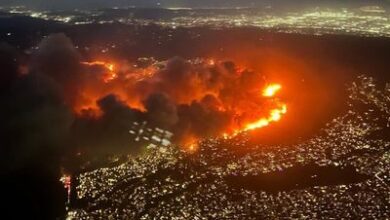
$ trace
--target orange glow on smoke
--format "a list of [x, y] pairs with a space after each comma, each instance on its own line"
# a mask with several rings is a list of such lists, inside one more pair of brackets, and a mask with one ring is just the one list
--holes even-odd
[[81, 62], [81, 64], [89, 66], [100, 66], [104, 67], [107, 71], [104, 75], [103, 77], [103, 81], [106, 83], [108, 83], [113, 80], [115, 80], [118, 76], [116, 72], [115, 65], [115, 64], [109, 62], [99, 61], [95, 61], [91, 62]]
[[[227, 72], [223, 63], [213, 59], [208, 59], [201, 61], [189, 61], [192, 66], [187, 71], [180, 83], [173, 84], [166, 78], [165, 62], [153, 61], [146, 65], [117, 60], [113, 62], [109, 59], [105, 61], [100, 60], [81, 63], [85, 68], [89, 80], [82, 84], [82, 88], [76, 100], [72, 105], [75, 112], [80, 114], [98, 118], [103, 113], [97, 102], [108, 95], [115, 94], [125, 105], [142, 112], [146, 112], [143, 101], [156, 91], [160, 91], [167, 94], [175, 105], [190, 105], [195, 101], [198, 106], [196, 111], [204, 107], [204, 113], [208, 118], [209, 111], [216, 115], [220, 114], [228, 117], [225, 123], [216, 129], [211, 131], [206, 135], [228, 139], [236, 136], [241, 133], [266, 127], [281, 120], [287, 112], [287, 104], [283, 102], [278, 95], [283, 86], [279, 83], [264, 84], [262, 76], [250, 70], [244, 65], [237, 65], [233, 70], [235, 74], [230, 74], [231, 68]], [[203, 136], [193, 132], [190, 125], [189, 130], [178, 142], [189, 152], [195, 152], [199, 149], [198, 142]], [[211, 99], [203, 99], [207, 96], [211, 96]], [[216, 78], [214, 71], [219, 71]]]
[[154, 64], [143, 68], [136, 67], [134, 63], [130, 63], [126, 61], [112, 61], [112, 59], [104, 60], [106, 59], [99, 59], [90, 61], [80, 62], [80, 64], [86, 67], [85, 71], [88, 79], [79, 85], [81, 89], [80, 93], [72, 104], [73, 109], [75, 113], [80, 114], [88, 113], [88, 115], [100, 118], [101, 112], [97, 103], [100, 99], [112, 94], [116, 95], [119, 99], [132, 108], [143, 112], [146, 111], [142, 102], [145, 98], [145, 94], [133, 91], [136, 83], [145, 81], [152, 77], [158, 69]]
[[[271, 123], [280, 121], [287, 112], [287, 104], [283, 103], [279, 99], [275, 97], [279, 91], [283, 87], [279, 84], [271, 84], [264, 88], [262, 92], [262, 96], [266, 98], [271, 100], [276, 106], [269, 111], [269, 115], [265, 117], [262, 117], [255, 121], [244, 124], [241, 128], [236, 129], [231, 133], [224, 133], [220, 136], [225, 140], [236, 136], [243, 132], [251, 131], [269, 126]], [[187, 152], [192, 153], [197, 151], [199, 147], [196, 140], [192, 139], [188, 143], [184, 146], [186, 146]]]

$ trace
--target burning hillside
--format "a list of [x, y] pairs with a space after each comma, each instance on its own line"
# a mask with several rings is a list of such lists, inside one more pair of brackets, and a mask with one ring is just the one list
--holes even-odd
[[87, 80], [81, 90], [81, 95], [74, 106], [75, 111], [83, 117], [98, 116], [98, 119], [104, 111], [98, 101], [109, 95], [115, 95], [115, 100], [121, 103], [125, 108], [141, 112], [149, 123], [175, 132], [178, 143], [188, 143], [190, 139], [195, 139], [213, 136], [230, 135], [267, 126], [272, 122], [279, 121], [287, 111], [287, 105], [277, 97], [278, 93], [282, 86], [278, 84], [266, 84], [263, 75], [237, 66], [232, 62], [219, 61], [203, 59], [189, 60], [174, 58], [166, 61], [158, 62], [153, 60], [143, 59], [138, 62], [117, 64], [102, 61], [80, 62], [89, 73], [92, 79]]
[[132, 152], [128, 132], [133, 122], [145, 122], [151, 127], [160, 128], [173, 133], [172, 142], [179, 145], [189, 145], [200, 139], [212, 137], [231, 137], [243, 132], [264, 127], [280, 120], [287, 111], [287, 104], [283, 101], [282, 84], [268, 82], [264, 74], [229, 61], [214, 59], [185, 59], [177, 57], [162, 61], [158, 61], [152, 58], [140, 58], [133, 61], [104, 58], [88, 59], [83, 57], [68, 38], [61, 34], [47, 36], [39, 45], [37, 50], [32, 53], [30, 61], [27, 65], [28, 73], [22, 73], [19, 77], [33, 77], [37, 76], [46, 78], [55, 89], [62, 103], [73, 112], [70, 131], [71, 139], [76, 150], [91, 149], [95, 152], [99, 150], [104, 151], [109, 146], [110, 151], [115, 152], [118, 148], [122, 152]]

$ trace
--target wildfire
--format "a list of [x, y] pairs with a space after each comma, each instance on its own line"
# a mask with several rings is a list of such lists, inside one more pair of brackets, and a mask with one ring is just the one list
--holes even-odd
[[[169, 96], [169, 104], [174, 104], [177, 111], [189, 112], [194, 115], [199, 112], [204, 117], [224, 115], [221, 117], [216, 117], [217, 123], [211, 125], [210, 131], [220, 134], [221, 138], [228, 139], [236, 136], [241, 133], [265, 127], [275, 122], [280, 121], [287, 112], [287, 105], [277, 96], [283, 86], [277, 83], [267, 84], [264, 89], [257, 91], [263, 78], [253, 71], [253, 79], [249, 84], [247, 80], [243, 80], [247, 75], [242, 74], [248, 69], [244, 66], [235, 66], [234, 70], [236, 74], [228, 74], [229, 71], [221, 71], [225, 66], [219, 66], [219, 62], [213, 59], [188, 61], [184, 64], [191, 66], [190, 70], [172, 69], [173, 67], [163, 62], [152, 61], [149, 65], [116, 61], [112, 62], [100, 60], [80, 63], [91, 69], [85, 68], [100, 74], [91, 74], [96, 79], [85, 85], [81, 94], [81, 98], [74, 103], [75, 112], [92, 117], [100, 118], [101, 112], [96, 101], [110, 94], [114, 94], [122, 101], [130, 107], [144, 113], [147, 113], [144, 102], [151, 94], [160, 92]], [[198, 148], [198, 140], [204, 137], [189, 125], [189, 131], [183, 135], [179, 141], [190, 152], [196, 152]], [[175, 83], [174, 75], [175, 71], [194, 71], [182, 74], [186, 76]], [[246, 97], [254, 91], [259, 95]], [[226, 83], [226, 92], [222, 92], [223, 84]], [[189, 120], [190, 125], [193, 121], [183, 116], [183, 120]], [[210, 69], [210, 66], [216, 66], [216, 69]], [[183, 90], [190, 90], [184, 94]], [[242, 96], [248, 98], [240, 100]], [[226, 133], [218, 133], [222, 130]], [[240, 83], [232, 83], [236, 81]]]
[[[249, 123], [244, 126], [243, 128], [235, 130], [232, 136], [236, 136], [238, 134], [242, 132], [253, 130], [265, 127], [269, 125], [270, 123], [275, 122], [281, 120], [282, 116], [287, 113], [287, 105], [283, 103], [277, 103], [278, 107], [277, 108], [271, 109], [269, 115], [266, 117], [261, 118], [254, 122]], [[274, 97], [277, 93], [282, 87], [280, 84], [271, 84], [264, 89], [262, 93], [263, 97], [271, 98]], [[222, 135], [226, 140], [229, 136], [226, 133]]]
[[259, 120], [253, 123], [247, 124], [243, 130], [244, 131], [252, 130], [260, 128], [267, 126], [272, 122], [276, 122], [280, 120], [281, 119], [283, 115], [287, 113], [287, 105], [283, 104], [282, 104], [280, 108], [274, 109], [272, 109], [268, 118], [262, 118]]
[[[268, 116], [260, 118], [256, 121], [252, 122], [246, 124], [242, 127], [233, 131], [233, 133], [224, 133], [220, 136], [224, 139], [228, 139], [236, 136], [243, 132], [259, 129], [270, 125], [271, 123], [280, 121], [282, 119], [283, 115], [287, 113], [287, 105], [279, 101], [280, 100], [276, 98], [271, 102], [275, 102], [277, 107], [270, 110]], [[272, 84], [264, 88], [262, 92], [262, 96], [266, 98], [274, 98], [278, 91], [283, 87], [279, 84]], [[192, 153], [198, 150], [197, 141], [192, 140], [190, 143], [186, 144], [186, 148], [189, 153]]]
[[81, 64], [89, 66], [100, 66], [104, 67], [107, 71], [103, 77], [103, 81], [106, 83], [107, 83], [117, 78], [118, 76], [116, 72], [115, 71], [115, 64], [109, 62], [99, 61], [95, 61], [91, 62], [81, 62]]
[[272, 84], [268, 86], [263, 90], [263, 96], [266, 97], [271, 97], [275, 96], [275, 94], [283, 87], [279, 84]]

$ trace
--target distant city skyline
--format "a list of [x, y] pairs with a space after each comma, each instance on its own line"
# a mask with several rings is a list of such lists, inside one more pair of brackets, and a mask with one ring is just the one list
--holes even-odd
[[389, 0], [375, 0], [371, 1], [367, 0], [343, 0], [339, 1], [333, 0], [320, 1], [300, 0], [296, 1], [280, 0], [195, 0], [127, 0], [82, 0], [84, 1], [76, 0], [55, 0], [57, 1], [49, 0], [0, 0], [0, 6], [13, 6], [17, 5], [40, 9], [73, 9], [77, 8], [88, 9], [95, 9], [113, 7], [161, 7], [165, 8], [176, 7], [205, 8], [214, 7], [212, 8], [248, 7], [257, 7], [268, 6], [268, 5], [277, 7], [282, 6], [291, 7], [318, 6], [335, 6], [333, 7], [345, 6], [376, 5], [389, 6], [390, 2]]

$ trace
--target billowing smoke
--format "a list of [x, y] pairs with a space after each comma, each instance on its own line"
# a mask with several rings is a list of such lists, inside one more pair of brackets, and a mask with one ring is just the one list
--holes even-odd
[[[2, 178], [0, 185], [3, 190], [3, 197], [7, 202], [4, 209], [16, 218], [23, 213], [18, 212], [21, 208], [31, 216], [36, 216], [42, 219], [53, 219], [60, 213], [64, 211], [64, 199], [62, 195], [62, 188], [59, 181], [61, 155], [69, 148], [70, 131], [74, 118], [72, 110], [66, 103], [63, 94], [65, 88], [60, 79], [53, 76], [56, 72], [50, 72], [50, 61], [42, 62], [33, 59], [31, 67], [37, 65], [32, 71], [28, 72], [23, 68], [26, 58], [23, 53], [7, 45], [0, 45], [0, 64], [1, 68], [0, 85], [0, 174]], [[47, 48], [43, 48], [36, 53], [44, 53]], [[62, 55], [62, 51], [52, 54], [55, 55]], [[36, 213], [40, 210], [48, 210], [43, 213]], [[7, 207], [18, 207], [17, 211]]]
[[[246, 123], [257, 120], [269, 103], [260, 93], [265, 84], [262, 75], [245, 69], [232, 63], [207, 59], [198, 59], [186, 60], [177, 56], [165, 61], [157, 61], [151, 58], [141, 58], [134, 61], [84, 58], [73, 45], [72, 41], [63, 34], [54, 34], [47, 37], [30, 53], [25, 53], [5, 44], [0, 45], [0, 66], [2, 67], [0, 85], [0, 118], [1, 122], [0, 173], [11, 177], [3, 183], [6, 188], [18, 183], [26, 184], [19, 187], [30, 191], [19, 190], [17, 196], [24, 199], [35, 201], [36, 195], [45, 190], [46, 186], [52, 187], [58, 183], [60, 163], [72, 172], [79, 170], [82, 164], [109, 154], [139, 154], [145, 147], [131, 139], [129, 132], [134, 122], [173, 132], [173, 144], [186, 145], [200, 138], [219, 136], [225, 133], [231, 133]], [[57, 211], [53, 206], [62, 207], [51, 202], [42, 205], [42, 209]], [[45, 201], [62, 201], [55, 198], [41, 198]], [[83, 161], [76, 162], [79, 155], [83, 155]], [[61, 193], [53, 192], [48, 195], [61, 195]], [[61, 190], [60, 186], [49, 190]], [[8, 196], [15, 196], [14, 191]]]
[[151, 94], [143, 103], [147, 112], [147, 120], [151, 123], [157, 126], [161, 126], [168, 129], [175, 125], [178, 121], [179, 120], [177, 112], [177, 107], [175, 103], [171, 100], [170, 101], [170, 97], [163, 93], [154, 93], [156, 94]]
[[200, 102], [195, 101], [188, 105], [180, 105], [178, 109], [179, 118], [180, 118], [179, 122], [175, 128], [176, 137], [178, 142], [185, 142], [188, 137], [193, 137], [197, 138], [206, 137], [215, 137], [220, 135], [225, 132], [232, 122], [233, 115], [227, 112], [219, 111], [218, 107], [219, 107], [217, 99], [213, 95], [208, 95], [203, 98]]
[[[118, 86], [128, 88], [127, 94], [121, 96], [131, 107], [133, 102], [144, 111], [148, 122], [154, 125], [174, 132], [176, 143], [185, 144], [189, 140], [216, 136], [230, 132], [246, 123], [257, 119], [260, 115], [264, 115], [266, 100], [261, 97], [261, 90], [265, 83], [262, 75], [237, 66], [231, 62], [216, 62], [212, 60], [197, 59], [193, 60], [186, 60], [176, 57], [164, 62], [155, 63], [145, 67], [140, 67], [136, 70], [119, 73], [118, 77], [102, 86], [120, 85]], [[135, 82], [122, 80], [136, 78]]]
[[[271, 104], [260, 95], [265, 83], [262, 75], [239, 66], [232, 62], [218, 61], [207, 59], [196, 59], [188, 60], [178, 57], [163, 61], [145, 58], [134, 61], [96, 60], [82, 57], [69, 39], [63, 34], [54, 34], [45, 38], [29, 56], [23, 55], [28, 64], [23, 73], [17, 70], [26, 64], [12, 58], [3, 59], [5, 71], [3, 76], [2, 90], [6, 91], [2, 101], [9, 108], [2, 108], [9, 111], [2, 114], [5, 118], [3, 125], [12, 133], [7, 135], [23, 142], [17, 145], [30, 148], [31, 153], [39, 152], [34, 149], [38, 146], [57, 146], [68, 145], [71, 152], [132, 153], [140, 152], [140, 146], [132, 144], [129, 135], [129, 128], [135, 122], [147, 122], [149, 126], [164, 129], [174, 133], [173, 141], [177, 144], [187, 144], [191, 140], [216, 136], [232, 132], [246, 123], [256, 120], [265, 113], [264, 109]], [[11, 49], [3, 45], [2, 49], [8, 53], [16, 53]], [[7, 54], [3, 57], [16, 57]], [[8, 118], [9, 114], [16, 118]]]
[[1, 106], [0, 110], [2, 138], [1, 157], [2, 169], [8, 170], [24, 166], [29, 163], [31, 158], [40, 157], [45, 155], [47, 151], [59, 151], [65, 144], [64, 140], [68, 139], [69, 129], [73, 121], [73, 115], [71, 109], [64, 101], [62, 94], [62, 84], [54, 78], [44, 72], [44, 70], [49, 70], [49, 62], [39, 64], [41, 68], [36, 68], [27, 75], [23, 75], [18, 72], [18, 61], [23, 56], [17, 51], [8, 46], [2, 46], [0, 50], [2, 63]]
[[142, 120], [145, 114], [138, 110], [130, 108], [127, 104], [122, 101], [115, 95], [109, 95], [97, 101], [99, 108], [102, 112], [98, 118], [94, 117], [90, 117], [90, 115], [82, 115], [77, 117], [72, 130], [75, 144], [79, 149], [76, 150], [84, 151], [87, 150], [91, 151], [95, 154], [106, 154], [110, 152], [121, 153], [137, 153], [139, 149], [132, 147], [128, 132], [131, 122]]
[[82, 87], [84, 76], [80, 62], [81, 57], [73, 45], [71, 40], [63, 34], [53, 34], [42, 40], [37, 49], [33, 54], [31, 60], [31, 73], [39, 73], [45, 75], [55, 81], [60, 87], [60, 92], [66, 93], [64, 97], [68, 103], [73, 103], [76, 97], [81, 92], [80, 88]]

